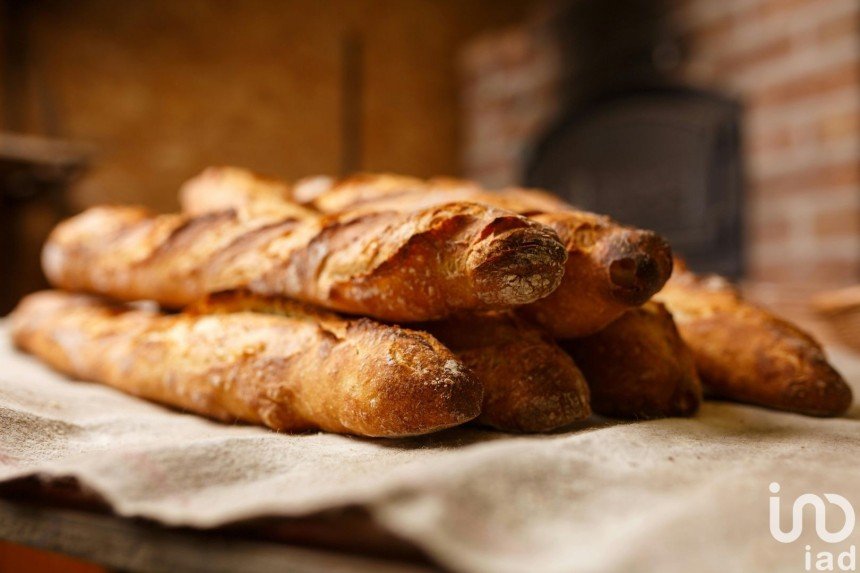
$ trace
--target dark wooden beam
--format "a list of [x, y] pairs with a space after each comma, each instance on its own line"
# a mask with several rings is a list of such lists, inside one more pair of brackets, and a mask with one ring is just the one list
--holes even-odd
[[363, 131], [362, 118], [364, 79], [363, 75], [364, 55], [362, 38], [356, 32], [347, 32], [343, 37], [341, 43], [342, 60], [341, 95], [341, 174], [346, 175], [361, 170], [363, 158]]
[[28, 48], [27, 33], [28, 29], [27, 2], [20, 0], [0, 0], [0, 40], [2, 44], [0, 58], [2, 86], [2, 126], [4, 130], [20, 132], [25, 129], [28, 69]]
[[394, 573], [426, 573], [439, 570], [429, 565], [408, 563], [293, 546], [280, 543], [237, 538], [220, 531], [202, 531], [183, 528], [168, 528], [149, 522], [75, 510], [52, 508], [0, 499], [0, 539], [14, 543], [65, 554], [124, 571], [184, 571], [192, 573], [285, 572], [303, 573], [336, 571]]

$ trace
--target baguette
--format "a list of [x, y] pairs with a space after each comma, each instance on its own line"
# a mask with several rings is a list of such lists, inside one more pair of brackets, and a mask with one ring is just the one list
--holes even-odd
[[[580, 371], [569, 356], [539, 330], [508, 313], [494, 313], [485, 315], [475, 315], [416, 325], [420, 329], [425, 330], [454, 352], [458, 359], [473, 373], [484, 389], [484, 397], [478, 422], [504, 431], [531, 432], [549, 431], [586, 418], [590, 415], [587, 386]], [[235, 293], [231, 296], [223, 295], [208, 299], [192, 307], [192, 312], [201, 313], [250, 311], [284, 315], [292, 312], [293, 304], [284, 299]]]
[[696, 365], [707, 393], [716, 397], [814, 416], [839, 416], [848, 409], [852, 401], [852, 391], [839, 373], [829, 364], [819, 343], [797, 327], [746, 301], [724, 280], [715, 276], [698, 277], [678, 264], [678, 270], [657, 298], [667, 306], [674, 316], [681, 334], [692, 351]]
[[522, 308], [521, 312], [558, 338], [580, 337], [597, 332], [629, 309], [641, 305], [660, 289], [671, 274], [672, 260], [670, 247], [664, 239], [654, 233], [622, 226], [608, 218], [577, 210], [551, 194], [537, 190], [515, 188], [489, 192], [468, 181], [452, 179], [435, 179], [428, 181], [404, 176], [360, 174], [339, 182], [325, 176], [301, 180], [292, 187], [285, 184], [273, 185], [249, 172], [233, 168], [220, 168], [205, 172], [187, 184], [182, 197], [184, 210], [198, 214], [211, 211], [210, 195], [221, 198], [221, 205], [243, 209], [248, 203], [255, 203], [257, 212], [277, 211], [279, 203], [284, 209], [301, 208], [299, 203], [324, 213], [372, 214], [391, 210], [408, 211], [430, 208], [455, 201], [465, 201], [489, 205], [526, 216], [554, 230], [563, 241], [567, 254], [564, 276], [559, 287], [547, 296]]
[[510, 313], [463, 316], [420, 325], [454, 352], [484, 386], [484, 400], [478, 422], [503, 431], [532, 432], [550, 431], [588, 418], [591, 412], [588, 387], [582, 373], [573, 360], [543, 331]]
[[648, 419], [678, 416], [692, 416], [698, 409], [702, 399], [702, 388], [690, 351], [681, 339], [672, 317], [662, 304], [649, 302], [641, 307], [630, 310], [601, 331], [588, 337], [564, 341], [563, 346], [573, 357], [585, 375], [591, 392], [592, 407], [596, 413], [610, 417], [630, 419]]
[[167, 315], [111, 304], [90, 296], [48, 291], [27, 296], [11, 315], [14, 343], [64, 373], [113, 386], [127, 393], [223, 421], [240, 420], [290, 432], [321, 430], [366, 436], [389, 437], [422, 434], [459, 424], [478, 416], [482, 395], [482, 387], [449, 351], [428, 334], [377, 323], [367, 319], [345, 320], [293, 304], [285, 317], [243, 312], [214, 316]]
[[179, 197], [183, 212], [192, 215], [234, 210], [244, 219], [301, 219], [318, 217], [318, 213], [295, 202], [286, 200], [292, 196], [290, 186], [277, 180], [263, 177], [241, 168], [229, 167], [210, 167], [184, 184], [180, 190]]
[[171, 309], [190, 304], [211, 292], [243, 288], [265, 295], [280, 295], [340, 311], [400, 322], [440, 319], [462, 310], [490, 310], [528, 303], [547, 295], [560, 284], [567, 254], [554, 231], [510, 212], [462, 201], [411, 212], [380, 211], [375, 213], [324, 217], [256, 218], [237, 211], [223, 211], [195, 217], [176, 215], [155, 216], [135, 207], [95, 207], [62, 223], [51, 233], [43, 252], [43, 268], [50, 281], [57, 287], [106, 295], [122, 300], [152, 299]]

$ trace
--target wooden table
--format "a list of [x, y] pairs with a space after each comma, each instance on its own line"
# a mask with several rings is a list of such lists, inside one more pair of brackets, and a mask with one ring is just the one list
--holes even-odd
[[284, 572], [306, 573], [323, 571], [332, 572], [426, 573], [440, 570], [411, 545], [382, 531], [362, 512], [356, 509], [336, 515], [325, 515], [301, 519], [279, 519], [257, 520], [210, 531], [165, 527], [151, 521], [123, 518], [112, 514], [98, 501], [70, 492], [68, 485], [57, 488], [46, 488], [30, 480], [0, 489], [0, 540], [46, 551], [57, 552], [116, 570], [140, 572], [180, 571], [193, 573]]

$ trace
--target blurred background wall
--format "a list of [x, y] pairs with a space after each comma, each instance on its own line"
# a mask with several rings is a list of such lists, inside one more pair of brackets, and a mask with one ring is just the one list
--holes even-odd
[[5, 12], [20, 39], [10, 55], [25, 69], [11, 71], [17, 81], [5, 91], [15, 117], [9, 129], [83, 141], [95, 145], [94, 163], [88, 177], [73, 189], [71, 200], [75, 208], [107, 200], [142, 202], [164, 210], [175, 207], [177, 185], [209, 164], [234, 163], [288, 178], [358, 169], [399, 171], [424, 175], [459, 171], [459, 120], [456, 53], [471, 35], [522, 19], [529, 2], [457, 1], [336, 0], [240, 1], [213, 0], [117, 2], [109, 0], [7, 0]]

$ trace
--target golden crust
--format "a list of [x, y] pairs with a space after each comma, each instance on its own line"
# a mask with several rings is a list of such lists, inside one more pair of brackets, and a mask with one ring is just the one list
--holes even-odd
[[236, 210], [243, 219], [271, 218], [276, 220], [291, 219], [301, 219], [315, 216], [314, 211], [286, 199], [292, 197], [289, 185], [277, 180], [263, 177], [241, 168], [231, 167], [209, 167], [195, 177], [186, 182], [180, 190], [179, 197], [183, 213], [191, 215], [199, 215], [221, 211]]
[[583, 372], [590, 387], [594, 411], [605, 416], [636, 419], [676, 416], [691, 416], [697, 411], [702, 399], [702, 388], [690, 351], [682, 340], [669, 313], [661, 303], [649, 302], [641, 307], [630, 310], [601, 331], [588, 337], [565, 341], [562, 345], [573, 357]]
[[829, 364], [821, 347], [812, 337], [795, 326], [743, 300], [737, 291], [719, 276], [699, 277], [680, 268], [657, 298], [665, 304], [674, 315], [682, 336], [692, 351], [706, 391], [717, 397], [815, 416], [836, 416], [845, 412], [851, 404], [852, 392], [838, 372]]
[[[505, 431], [537, 432], [551, 430], [587, 418], [590, 414], [587, 385], [572, 359], [538, 329], [507, 313], [490, 313], [482, 315], [463, 316], [443, 321], [417, 324], [417, 328], [425, 330], [454, 352], [458, 359], [473, 373], [484, 389], [484, 398], [478, 422]], [[191, 308], [192, 312], [199, 313], [252, 311], [287, 316], [303, 315], [309, 312], [323, 324], [343, 322], [337, 315], [312, 310], [305, 306], [282, 298], [261, 297], [244, 293], [223, 293]]]
[[43, 253], [43, 267], [52, 284], [58, 287], [107, 295], [123, 300], [152, 299], [167, 307], [181, 307], [217, 290], [246, 288], [263, 295], [283, 295], [337, 310], [395, 321], [437, 320], [460, 310], [498, 309], [534, 301], [555, 289], [561, 280], [566, 254], [555, 232], [516, 214], [480, 205], [458, 202], [406, 213], [390, 211], [321, 217], [287, 218], [249, 217], [235, 211], [224, 211], [192, 217], [177, 215], [152, 216], [137, 208], [95, 207], [60, 224], [50, 236]]
[[428, 334], [380, 324], [367, 319], [344, 320], [332, 315], [318, 313], [296, 304], [288, 316], [271, 316], [255, 313], [165, 315], [107, 303], [95, 297], [48, 291], [27, 296], [11, 315], [14, 343], [61, 371], [83, 379], [94, 380], [144, 398], [225, 421], [241, 420], [291, 432], [317, 429], [368, 436], [388, 437], [421, 434], [460, 424], [478, 415], [482, 397], [482, 387], [453, 354]]
[[[565, 245], [568, 256], [561, 285], [549, 295], [524, 308], [523, 313], [558, 338], [582, 337], [598, 331], [629, 309], [642, 304], [658, 291], [670, 276], [672, 268], [671, 248], [664, 239], [652, 232], [622, 226], [608, 218], [577, 210], [551, 194], [535, 189], [512, 188], [491, 192], [467, 181], [452, 179], [432, 179], [428, 181], [393, 175], [361, 174], [340, 180], [313, 178], [314, 193], [303, 192], [301, 182], [297, 186], [299, 194], [308, 197], [307, 206], [328, 213], [345, 212], [370, 213], [388, 210], [411, 210], [430, 207], [454, 201], [465, 201], [490, 205], [526, 216], [553, 229]], [[242, 196], [243, 190], [236, 189], [237, 199]]]
[[560, 287], [546, 297], [524, 308], [522, 312], [558, 338], [582, 337], [597, 332], [629, 310], [642, 304], [661, 288], [671, 274], [672, 264], [671, 250], [667, 242], [657, 234], [618, 225], [608, 218], [577, 211], [534, 214], [533, 219], [555, 230], [560, 236], [568, 254], [564, 278]]
[[541, 330], [509, 313], [463, 316], [439, 322], [420, 325], [454, 352], [484, 386], [484, 400], [478, 422], [504, 431], [535, 432], [549, 431], [587, 418], [590, 414], [588, 386], [573, 360], [550, 338]]

